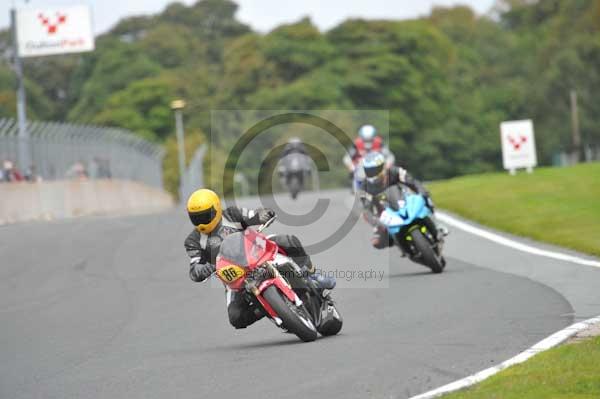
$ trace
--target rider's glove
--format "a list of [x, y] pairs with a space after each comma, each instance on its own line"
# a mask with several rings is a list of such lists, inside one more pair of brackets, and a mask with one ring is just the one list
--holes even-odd
[[190, 265], [190, 276], [192, 280], [200, 282], [205, 280], [209, 278], [215, 270], [214, 266], [209, 263], [205, 263], [195, 262]]
[[369, 208], [371, 204], [370, 196], [366, 193], [365, 192], [361, 192], [360, 196], [359, 196], [361, 203], [364, 208]]
[[202, 279], [205, 280], [211, 276], [215, 269], [214, 268], [210, 263], [205, 263], [200, 269], [200, 273], [199, 273]]
[[276, 215], [274, 210], [267, 208], [263, 208], [258, 211], [258, 219], [260, 224], [263, 224], [267, 222], [271, 219]]

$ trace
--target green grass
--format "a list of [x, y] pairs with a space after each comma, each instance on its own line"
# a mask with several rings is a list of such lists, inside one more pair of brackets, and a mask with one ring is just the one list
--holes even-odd
[[432, 183], [430, 187], [437, 206], [483, 224], [518, 235], [525, 236], [596, 255], [600, 255], [600, 163], [590, 163], [564, 168], [538, 168], [531, 174], [521, 172], [515, 176], [511, 176], [506, 173], [487, 174], [468, 176]]
[[544, 398], [561, 399], [600, 399], [600, 337], [595, 337], [578, 343], [568, 344], [555, 348], [537, 355], [526, 362], [509, 368], [473, 387], [466, 390], [443, 396], [443, 399], [538, 399]]

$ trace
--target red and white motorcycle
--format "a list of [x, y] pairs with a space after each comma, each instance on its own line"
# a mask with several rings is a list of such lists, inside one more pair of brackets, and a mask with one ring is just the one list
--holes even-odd
[[256, 230], [250, 228], [228, 235], [222, 242], [216, 264], [216, 273], [219, 279], [231, 290], [244, 293], [250, 303], [261, 307], [269, 318], [279, 327], [297, 335], [301, 340], [307, 342], [316, 340], [318, 333], [324, 336], [335, 335], [342, 329], [343, 320], [333, 301], [324, 297], [314, 281], [303, 274], [301, 268], [276, 244], [260, 232], [274, 222], [274, 217]]

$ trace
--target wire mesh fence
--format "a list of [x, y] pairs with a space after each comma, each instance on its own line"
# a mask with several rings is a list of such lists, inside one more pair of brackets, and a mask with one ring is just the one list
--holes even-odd
[[[137, 137], [129, 131], [123, 129], [54, 122], [29, 121], [27, 127], [30, 134], [28, 145], [31, 152], [32, 164], [22, 174], [46, 180], [53, 180], [69, 178], [114, 178], [139, 181], [162, 189], [162, 161], [164, 150], [156, 145]], [[11, 118], [1, 118], [0, 123], [0, 161], [17, 163], [19, 142], [17, 122]]]

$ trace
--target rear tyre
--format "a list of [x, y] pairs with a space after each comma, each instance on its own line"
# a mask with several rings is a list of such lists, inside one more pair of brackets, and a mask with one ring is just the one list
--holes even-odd
[[300, 182], [298, 177], [294, 176], [290, 179], [290, 181], [289, 186], [292, 199], [296, 199], [300, 190]]
[[292, 302], [274, 286], [272, 285], [263, 292], [263, 296], [277, 314], [282, 321], [282, 327], [295, 334], [304, 342], [310, 342], [316, 340], [317, 336], [317, 330], [311, 318], [303, 305], [299, 307]]
[[427, 238], [423, 235], [419, 229], [415, 229], [410, 233], [413, 240], [414, 245], [421, 255], [422, 262], [431, 269], [433, 273], [440, 273], [443, 271], [445, 262], [444, 262], [442, 257], [437, 255], [431, 245]]

